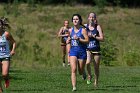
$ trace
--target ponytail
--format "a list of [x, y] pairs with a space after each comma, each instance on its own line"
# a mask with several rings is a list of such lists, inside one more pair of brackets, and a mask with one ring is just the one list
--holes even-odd
[[89, 28], [84, 25], [81, 23], [80, 25], [88, 31], [89, 31]]
[[6, 27], [10, 29], [12, 27], [10, 27], [8, 18], [2, 17], [1, 16], [0, 21], [5, 30]]

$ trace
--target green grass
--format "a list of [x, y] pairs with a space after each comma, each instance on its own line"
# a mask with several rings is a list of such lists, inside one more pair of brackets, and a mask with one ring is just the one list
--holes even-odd
[[[58, 67], [54, 68], [40, 68], [32, 69], [28, 68], [24, 69], [18, 68], [11, 68], [10, 72], [11, 82], [10, 86], [8, 89], [4, 89], [4, 93], [72, 93], [71, 81], [70, 78], [70, 68], [68, 67], [65, 68], [61, 67]], [[101, 66], [100, 68], [100, 72], [99, 87], [96, 89], [93, 88], [93, 84], [89, 85], [86, 84], [86, 81], [82, 80], [82, 78], [78, 73], [77, 78], [77, 91], [74, 93], [139, 93], [140, 91], [140, 73], [139, 71], [140, 67], [109, 67]]]

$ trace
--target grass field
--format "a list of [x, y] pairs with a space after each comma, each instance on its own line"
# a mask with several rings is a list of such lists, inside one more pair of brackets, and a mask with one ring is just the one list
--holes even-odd
[[[70, 76], [70, 68], [68, 67], [64, 68], [62, 67], [59, 67], [55, 68], [48, 68], [50, 69], [45, 68], [29, 69], [11, 68], [10, 73], [11, 79], [11, 83], [9, 88], [8, 89], [4, 89], [4, 93], [71, 93], [72, 91]], [[82, 80], [82, 77], [79, 75], [77, 75], [77, 91], [74, 93], [140, 93], [140, 70], [139, 72], [140, 67], [109, 67], [101, 66], [100, 69], [100, 74], [99, 87], [96, 89], [93, 88], [93, 84], [89, 85], [86, 84], [86, 81]]]

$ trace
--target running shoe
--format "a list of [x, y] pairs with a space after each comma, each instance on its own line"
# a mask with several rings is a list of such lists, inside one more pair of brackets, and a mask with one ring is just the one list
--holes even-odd
[[73, 87], [72, 91], [76, 91], [76, 87]]
[[88, 85], [91, 84], [91, 80], [87, 80], [87, 83]]
[[87, 83], [87, 84], [91, 84], [91, 82], [92, 76], [88, 76]]
[[69, 61], [67, 65], [70, 66], [70, 62]]
[[97, 88], [98, 86], [96, 82], [94, 82], [94, 88]]
[[63, 67], [67, 66], [65, 65], [67, 64], [63, 63]]
[[5, 81], [5, 88], [8, 88], [10, 83], [10, 80], [8, 79], [6, 80]]
[[82, 77], [84, 81], [86, 78], [86, 73], [83, 73]]

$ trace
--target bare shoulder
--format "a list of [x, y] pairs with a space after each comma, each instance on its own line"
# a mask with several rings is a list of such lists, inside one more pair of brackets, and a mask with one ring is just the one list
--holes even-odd
[[8, 41], [9, 40], [12, 38], [12, 37], [10, 33], [11, 32], [5, 31], [5, 35]]
[[97, 28], [97, 30], [102, 32], [102, 28], [98, 23]]
[[86, 29], [82, 28], [82, 32], [83, 34], [87, 33]]
[[102, 27], [98, 24], [97, 27], [97, 29]]
[[64, 28], [62, 26], [59, 31], [60, 34], [62, 32]]
[[6, 37], [9, 37], [10, 36], [10, 32], [6, 31], [5, 32]]
[[62, 30], [65, 28], [63, 27], [59, 28]]
[[70, 34], [72, 31], [72, 27], [70, 27], [69, 30]]

